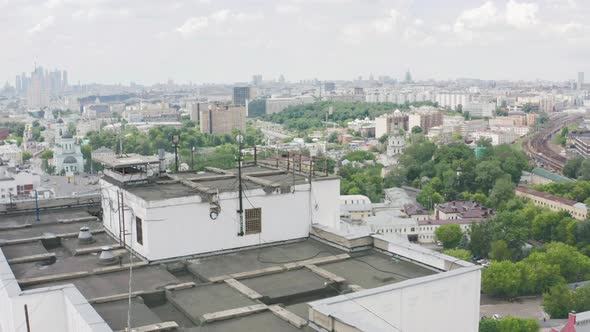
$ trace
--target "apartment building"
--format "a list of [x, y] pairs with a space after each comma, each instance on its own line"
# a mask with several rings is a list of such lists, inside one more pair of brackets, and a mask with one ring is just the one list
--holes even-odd
[[217, 134], [221, 135], [224, 134], [230, 135], [234, 129], [244, 132], [246, 129], [246, 124], [247, 110], [245, 106], [223, 105], [212, 105], [208, 109], [200, 110], [200, 133]]

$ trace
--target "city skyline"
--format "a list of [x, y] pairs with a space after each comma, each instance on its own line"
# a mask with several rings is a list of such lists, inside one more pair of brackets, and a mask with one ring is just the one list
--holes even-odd
[[408, 68], [416, 80], [436, 79], [441, 80], [465, 77], [495, 80], [576, 80], [576, 73], [590, 71], [584, 60], [590, 54], [587, 33], [590, 28], [583, 20], [590, 12], [590, 4], [572, 0], [515, 1], [454, 1], [440, 8], [432, 0], [400, 1], [320, 0], [251, 1], [246, 3], [237, 1], [127, 1], [95, 0], [88, 1], [60, 0], [5, 1], [0, 1], [1, 40], [6, 47], [0, 69], [0, 79], [13, 83], [16, 74], [31, 71], [35, 62], [50, 68], [67, 68], [71, 73], [70, 82], [117, 84], [152, 84], [170, 79], [180, 83], [228, 83], [249, 81], [254, 73], [276, 80], [282, 73], [289, 82], [317, 78], [321, 80], [350, 80], [359, 76], [387, 75], [400, 80]]

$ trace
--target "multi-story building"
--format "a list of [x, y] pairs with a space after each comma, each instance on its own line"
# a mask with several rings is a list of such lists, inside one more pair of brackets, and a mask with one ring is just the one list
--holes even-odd
[[211, 105], [208, 109], [200, 111], [200, 129], [201, 133], [218, 134], [231, 134], [234, 129], [244, 132], [246, 129], [246, 124], [247, 110], [245, 106], [223, 105]]
[[475, 141], [482, 139], [486, 139], [490, 140], [492, 145], [495, 146], [503, 144], [511, 144], [520, 136], [516, 132], [512, 131], [489, 131], [476, 131], [469, 134]]
[[490, 118], [494, 116], [494, 112], [496, 107], [495, 103], [481, 102], [471, 101], [464, 105], [463, 106], [463, 113], [469, 113], [470, 116], [475, 117], [486, 118]]
[[304, 95], [302, 96], [289, 97], [275, 98], [269, 98], [265, 100], [266, 108], [266, 114], [272, 114], [280, 112], [286, 109], [287, 107], [312, 103], [316, 100], [312, 95]]
[[207, 102], [195, 102], [191, 103], [187, 103], [187, 105], [186, 106], [189, 112], [190, 120], [192, 121], [196, 121], [196, 122], [200, 121], [200, 112], [203, 111], [207, 111], [209, 108], [209, 103]]
[[49, 106], [50, 99], [49, 92], [50, 94], [48, 79], [46, 79], [44, 71], [42, 67], [37, 67], [31, 75], [30, 82], [27, 91], [27, 104], [29, 108], [33, 109], [37, 109]]
[[232, 100], [234, 105], [242, 106], [246, 106], [249, 101], [254, 99], [255, 95], [255, 92], [254, 87], [246, 86], [237, 86], [233, 88], [233, 96]]
[[403, 135], [393, 135], [388, 138], [388, 142], [386, 151], [386, 155], [390, 164], [397, 164], [399, 158], [403, 152], [406, 146], [405, 139]]
[[413, 111], [413, 113], [408, 116], [408, 127], [410, 131], [415, 127], [420, 127], [426, 135], [428, 133], [431, 127], [441, 126], [443, 123], [443, 114], [437, 109], [433, 107], [422, 107]]
[[581, 156], [585, 158], [590, 158], [590, 131], [573, 131], [568, 134], [568, 140], [573, 145], [576, 152]]
[[409, 116], [405, 114], [398, 110], [396, 110], [392, 113], [388, 114], [384, 114], [380, 116], [375, 118], [375, 137], [379, 138], [383, 136], [383, 135], [398, 134], [400, 130], [406, 131], [406, 132], [410, 130], [409, 125]]
[[439, 93], [435, 95], [435, 99], [439, 106], [449, 108], [455, 111], [459, 105], [465, 106], [470, 100], [470, 96], [466, 94], [456, 93]]

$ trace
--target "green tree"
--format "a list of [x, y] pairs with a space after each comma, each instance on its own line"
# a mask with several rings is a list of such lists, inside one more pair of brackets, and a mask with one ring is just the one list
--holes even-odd
[[54, 154], [52, 150], [45, 150], [40, 154], [40, 158], [45, 160], [52, 159], [53, 159], [53, 154]]
[[566, 318], [568, 314], [574, 307], [574, 298], [573, 293], [566, 284], [560, 284], [553, 287], [551, 287], [549, 291], [543, 295], [543, 302], [542, 304], [544, 311], [548, 313], [550, 317], [555, 319], [562, 318]]
[[496, 261], [511, 260], [512, 258], [512, 253], [508, 247], [508, 244], [503, 240], [496, 240], [491, 243], [491, 250], [489, 255], [491, 259]]
[[578, 158], [569, 159], [564, 166], [563, 170], [562, 172], [564, 176], [574, 179], [578, 178], [582, 163], [585, 159], [581, 157], [576, 157]]
[[491, 263], [488, 268], [483, 270], [482, 281], [482, 288], [484, 293], [496, 296], [508, 298], [510, 299], [515, 297], [520, 294], [522, 284], [522, 270], [514, 263], [505, 259], [505, 261], [496, 261]]
[[471, 260], [472, 255], [470, 251], [465, 249], [450, 249], [442, 251], [445, 254], [468, 262], [472, 261]]
[[508, 316], [509, 317], [505, 317], [498, 321], [499, 328], [499, 332], [537, 332], [541, 329], [538, 321], [534, 319], [529, 319], [512, 317]]
[[423, 132], [422, 128], [418, 126], [413, 126], [415, 127], [411, 128], [411, 133], [414, 134], [419, 134]]
[[495, 184], [490, 193], [489, 197], [489, 201], [492, 207], [499, 208], [501, 204], [506, 202], [515, 196], [514, 192], [515, 186], [511, 180], [509, 176], [507, 177], [502, 177], [496, 180]]
[[417, 202], [418, 202], [431, 211], [435, 205], [444, 202], [444, 198], [437, 192], [433, 188], [431, 184], [426, 184], [419, 193], [416, 198]]
[[25, 150], [22, 154], [22, 158], [25, 162], [31, 159], [32, 158], [32, 154], [30, 152], [26, 151]]
[[438, 227], [435, 231], [435, 235], [437, 239], [443, 243], [443, 248], [448, 249], [456, 248], [459, 244], [463, 236], [463, 232], [458, 224], [446, 224]]
[[482, 258], [483, 257], [487, 257], [491, 249], [492, 236], [491, 225], [489, 222], [484, 222], [480, 223], [474, 223], [470, 225], [469, 233], [470, 241], [468, 245], [468, 249], [472, 252], [474, 256]]

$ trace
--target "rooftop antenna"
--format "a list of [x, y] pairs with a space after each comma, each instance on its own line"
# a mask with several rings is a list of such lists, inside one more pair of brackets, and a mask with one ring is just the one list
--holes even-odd
[[238, 180], [239, 202], [239, 209], [237, 210], [239, 221], [239, 231], [238, 236], [244, 236], [243, 211], [243, 203], [242, 180], [242, 162], [241, 158], [242, 150], [243, 137], [240, 133], [236, 138], [238, 145]]

